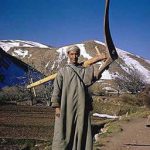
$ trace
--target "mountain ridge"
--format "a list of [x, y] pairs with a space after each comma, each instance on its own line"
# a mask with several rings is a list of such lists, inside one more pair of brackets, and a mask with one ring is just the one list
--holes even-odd
[[[39, 72], [44, 75], [47, 76], [58, 70], [63, 64], [67, 63], [66, 50], [69, 45], [57, 48], [53, 47], [49, 47], [45, 45], [35, 42], [30, 41], [12, 40], [1, 40], [0, 43], [1, 50], [0, 49], [1, 64], [5, 61], [3, 60], [6, 58], [3, 58], [2, 51], [5, 51], [7, 54], [16, 59], [18, 59], [28, 65], [36, 71]], [[148, 83], [150, 83], [150, 60], [145, 59], [137, 55], [135, 55], [126, 51], [116, 48], [119, 55], [119, 59], [118, 59], [113, 63], [111, 64], [110, 68], [103, 73], [102, 76], [101, 80], [111, 80], [115, 78], [117, 76], [119, 76], [125, 73], [128, 73], [128, 69], [126, 68], [131, 67], [129, 68], [135, 67], [142, 75], [144, 80]], [[100, 52], [102, 52], [106, 53], [105, 46], [105, 44], [99, 41], [94, 40], [92, 41], [87, 41], [77, 44], [73, 44], [78, 46], [81, 50], [81, 61], [94, 57], [96, 54], [95, 46], [97, 46]], [[4, 66], [3, 68], [2, 65], [0, 67], [1, 68], [0, 75], [4, 74], [2, 73], [2, 67], [4, 71]], [[97, 67], [102, 64], [100, 63], [102, 62], [96, 63]], [[6, 68], [5, 71], [7, 70]]]

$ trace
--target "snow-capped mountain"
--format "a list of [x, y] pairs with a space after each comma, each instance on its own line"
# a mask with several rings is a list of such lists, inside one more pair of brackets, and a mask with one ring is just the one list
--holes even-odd
[[[17, 59], [16, 57], [24, 58], [24, 57], [28, 56], [28, 50], [24, 49], [27, 48], [48, 48], [48, 46], [35, 42], [30, 41], [12, 40], [3, 40], [1, 41], [0, 42], [0, 88], [7, 86], [17, 85], [24, 84], [27, 82], [29, 82], [28, 77], [29, 76], [28, 72], [30, 71], [30, 76], [32, 76], [41, 77], [41, 73], [28, 64], [22, 61], [20, 60], [22, 59]], [[10, 51], [13, 49], [13, 52]], [[29, 56], [31, 56], [30, 54]]]
[[[23, 74], [29, 74], [30, 71], [31, 73], [31, 68], [35, 71], [42, 74], [47, 75], [45, 76], [52, 74], [52, 73], [57, 71], [60, 67], [66, 63], [67, 63], [66, 50], [68, 46], [70, 46], [70, 45], [62, 47], [58, 48], [49, 47], [45, 45], [36, 42], [16, 40], [4, 40], [0, 41], [0, 48], [1, 46], [0, 53], [0, 87], [12, 85], [14, 84], [8, 82], [8, 81], [12, 81], [9, 78], [13, 76], [15, 78], [23, 77]], [[144, 81], [150, 84], [150, 61], [146, 60], [141, 57], [117, 48], [117, 51], [119, 55], [119, 57], [116, 61], [112, 63], [108, 70], [105, 71], [102, 75], [102, 80], [112, 80], [117, 76], [123, 75], [124, 73], [128, 73], [128, 69], [133, 67], [133, 68], [138, 70], [142, 75]], [[95, 46], [97, 46], [100, 52], [105, 52], [106, 54], [105, 48], [105, 44], [101, 42], [97, 41], [87, 41], [82, 43], [76, 44], [76, 45], [80, 47], [81, 51], [81, 58], [80, 56], [81, 61], [92, 58], [96, 53]], [[97, 65], [98, 69], [101, 64], [100, 62]], [[7, 83], [6, 81], [7, 78]]]
[[9, 50], [11, 49], [9, 48], [18, 47], [37, 47], [44, 48], [48, 48], [48, 46], [35, 42], [29, 41], [15, 40], [1, 40], [0, 42], [0, 46], [3, 50], [7, 52]]

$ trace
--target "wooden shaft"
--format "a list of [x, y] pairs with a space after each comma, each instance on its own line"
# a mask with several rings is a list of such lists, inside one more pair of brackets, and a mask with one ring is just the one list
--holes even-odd
[[54, 80], [57, 75], [57, 73], [56, 73], [54, 74], [53, 74], [44, 78], [33, 83], [27, 86], [27, 88], [31, 88], [39, 85], [49, 81], [50, 80]]
[[[36, 92], [34, 87], [32, 87], [33, 92], [34, 96], [35, 98], [36, 96]], [[31, 85], [33, 83], [33, 79], [31, 77]]]

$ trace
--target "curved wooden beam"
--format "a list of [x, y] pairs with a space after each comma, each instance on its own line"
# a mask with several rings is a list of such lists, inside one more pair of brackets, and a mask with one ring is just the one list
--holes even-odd
[[109, 22], [109, 8], [110, 0], [106, 0], [105, 10], [104, 23], [104, 27], [105, 39], [106, 47], [109, 53], [110, 57], [114, 60], [118, 58], [118, 55], [112, 39], [110, 31]]
[[101, 67], [99, 71], [100, 72], [99, 77], [100, 78], [103, 71], [104, 71], [109, 68], [109, 66], [112, 62], [118, 58], [118, 55], [112, 39], [109, 26], [109, 8], [110, 0], [106, 0], [105, 8], [104, 23], [104, 33], [105, 37], [106, 51], [108, 56], [106, 60]]
[[[110, 64], [116, 59], [118, 58], [118, 53], [117, 55], [116, 49], [112, 40], [111, 33], [110, 35], [109, 20], [109, 6], [110, 0], [106, 0], [105, 8], [104, 23], [104, 29], [105, 37], [106, 49], [108, 56], [108, 58], [101, 67], [99, 71], [100, 72], [102, 72], [107, 69]], [[39, 85], [49, 81], [50, 80], [54, 80], [57, 74], [58, 73], [54, 74], [53, 74], [47, 77], [33, 83], [27, 86], [27, 88], [31, 88]], [[85, 61], [83, 65], [85, 66], [83, 67], [86, 67], [97, 62], [97, 59], [96, 58], [92, 58], [92, 59]]]

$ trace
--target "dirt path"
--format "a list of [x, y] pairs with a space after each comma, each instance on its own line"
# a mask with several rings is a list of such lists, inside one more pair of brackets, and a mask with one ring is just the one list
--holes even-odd
[[148, 118], [139, 118], [141, 119], [134, 120], [127, 122], [120, 123], [121, 126], [123, 130], [122, 132], [112, 137], [109, 137], [106, 139], [107, 143], [106, 145], [100, 148], [100, 150], [150, 150], [150, 127], [146, 127], [147, 119]]

